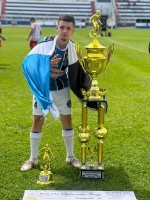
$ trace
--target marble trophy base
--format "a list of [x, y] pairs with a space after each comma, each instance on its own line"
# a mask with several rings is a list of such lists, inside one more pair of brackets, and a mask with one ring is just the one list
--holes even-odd
[[95, 161], [94, 163], [94, 167], [90, 168], [92, 167], [89, 167], [89, 162], [86, 162], [85, 167], [85, 169], [82, 169], [80, 166], [79, 173], [79, 177], [85, 179], [104, 179], [105, 172], [104, 171], [104, 165], [103, 163], [101, 169], [98, 169], [98, 165]]

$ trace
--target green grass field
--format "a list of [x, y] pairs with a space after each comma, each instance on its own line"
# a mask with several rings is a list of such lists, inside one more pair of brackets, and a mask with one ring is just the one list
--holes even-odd
[[[112, 32], [112, 37], [102, 37], [98, 39], [102, 45], [107, 47], [115, 42], [115, 51], [109, 66], [105, 72], [98, 77], [100, 87], [107, 89], [108, 112], [105, 118], [105, 126], [108, 130], [107, 136], [104, 142], [104, 161], [106, 176], [104, 180], [84, 180], [79, 177], [78, 170], [66, 165], [65, 160], [65, 149], [61, 133], [61, 125], [60, 121], [54, 122], [50, 115], [47, 116], [43, 130], [43, 137], [40, 146], [41, 149], [47, 143], [49, 144], [55, 157], [52, 161], [52, 170], [54, 177], [54, 184], [46, 186], [36, 184], [40, 171], [39, 167], [28, 172], [21, 172], [20, 168], [24, 161], [29, 158], [29, 134], [32, 123], [32, 111], [31, 107], [32, 99], [32, 95], [23, 76], [21, 64], [24, 58], [29, 53], [29, 45], [26, 39], [30, 30], [28, 27], [3, 27], [3, 33], [7, 40], [2, 43], [2, 48], [0, 48], [0, 125], [0, 144], [1, 148], [0, 153], [0, 200], [21, 200], [25, 190], [86, 190], [109, 191], [134, 191], [138, 200], [150, 200], [150, 139], [149, 135], [150, 131], [150, 56], [148, 53], [148, 44], [150, 40], [150, 30], [120, 29], [109, 30]], [[76, 155], [80, 160], [80, 144], [78, 140], [78, 127], [81, 122], [81, 105], [73, 94], [72, 96], [73, 121], [75, 132], [75, 151]], [[88, 121], [90, 128], [91, 139], [88, 146], [96, 146], [97, 140], [93, 135], [94, 129], [97, 125], [97, 112], [89, 110], [88, 117]], [[92, 40], [87, 36], [90, 29], [76, 29], [73, 39], [79, 43], [83, 48]], [[55, 29], [43, 28], [43, 36], [55, 34]]]

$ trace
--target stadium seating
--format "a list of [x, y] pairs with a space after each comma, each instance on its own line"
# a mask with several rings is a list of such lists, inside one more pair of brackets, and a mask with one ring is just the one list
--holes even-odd
[[83, 26], [81, 25], [87, 24], [86, 23], [91, 15], [91, 2], [89, 1], [76, 1], [70, 0], [58, 1], [54, 0], [52, 1], [44, 0], [46, 1], [22, 0], [19, 1], [15, 0], [6, 0], [6, 4], [5, 13], [4, 19], [7, 24], [30, 24], [29, 20], [31, 17], [35, 17], [38, 21], [40, 21], [42, 25], [55, 26], [59, 15], [64, 14], [70, 14], [74, 15], [76, 21], [78, 26]]
[[116, 0], [116, 6], [118, 11], [117, 22], [118, 26], [135, 26], [136, 24], [136, 20], [139, 19], [150, 19], [150, 0]]

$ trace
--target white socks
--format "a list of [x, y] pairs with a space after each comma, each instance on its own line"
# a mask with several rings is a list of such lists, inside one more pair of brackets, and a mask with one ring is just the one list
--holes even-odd
[[[41, 133], [36, 133], [31, 131], [30, 134], [30, 150], [31, 152], [30, 159], [36, 160], [37, 158], [39, 148], [40, 140], [41, 142], [42, 133], [40, 132]], [[74, 146], [74, 130], [62, 130], [62, 135], [65, 143], [66, 149], [66, 151], [67, 157], [74, 156], [73, 150]]]
[[62, 130], [62, 136], [63, 136], [66, 148], [67, 157], [74, 156], [73, 152], [74, 140], [74, 130], [72, 130], [68, 129], [70, 130]]
[[38, 151], [40, 142], [42, 135], [41, 131], [40, 133], [36, 133], [31, 131], [30, 134], [30, 150], [31, 152], [30, 159], [36, 160], [37, 158]]

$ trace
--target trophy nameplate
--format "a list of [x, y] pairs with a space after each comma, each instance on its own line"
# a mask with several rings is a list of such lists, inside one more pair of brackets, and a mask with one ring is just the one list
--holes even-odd
[[49, 184], [54, 182], [52, 179], [52, 172], [50, 171], [41, 171], [40, 175], [39, 176], [39, 180], [36, 182], [42, 185], [44, 185]]
[[104, 179], [105, 172], [104, 171], [104, 164], [102, 164], [102, 169], [98, 169], [98, 165], [95, 161], [94, 166], [92, 169], [89, 167], [89, 163], [87, 162], [85, 166], [87, 168], [85, 169], [81, 169], [80, 167], [80, 171], [79, 174], [80, 178], [91, 179]]
[[39, 175], [39, 182], [48, 182], [49, 180], [49, 176], [47, 175]]

